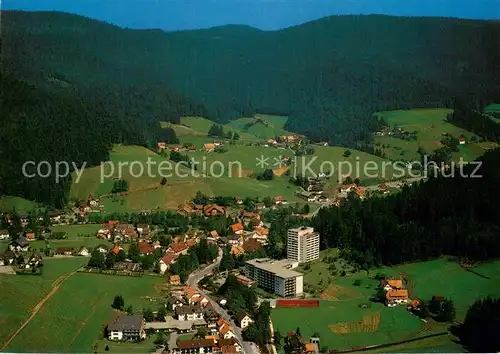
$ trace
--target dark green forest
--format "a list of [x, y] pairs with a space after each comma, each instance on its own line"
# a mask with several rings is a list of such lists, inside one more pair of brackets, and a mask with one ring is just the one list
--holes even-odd
[[0, 154], [2, 165], [10, 167], [0, 172], [0, 194], [12, 194], [59, 206], [68, 198], [69, 179], [58, 185], [47, 179], [22, 179], [20, 173], [22, 163], [27, 160], [72, 161], [79, 165], [85, 160], [90, 166], [106, 159], [112, 143], [136, 144], [154, 147], [157, 140], [176, 141], [176, 137], [159, 128], [158, 120], [178, 122], [181, 115], [201, 115], [220, 123], [256, 112], [289, 115], [286, 129], [306, 134], [314, 140], [326, 140], [335, 145], [356, 146], [356, 142], [370, 140], [369, 133], [378, 126], [371, 113], [380, 110], [425, 107], [451, 106], [454, 95], [472, 94], [486, 104], [497, 98], [500, 79], [500, 26], [497, 22], [431, 18], [402, 18], [383, 16], [333, 16], [279, 31], [267, 32], [244, 26], [226, 26], [202, 30], [169, 33], [157, 30], [129, 30], [80, 16], [57, 12], [2, 11], [2, 143]]
[[56, 12], [6, 12], [2, 13], [4, 42], [3, 55], [5, 68], [16, 75], [58, 89], [76, 88], [87, 95], [102, 97], [108, 108], [126, 115], [174, 121], [183, 113], [200, 114], [218, 122], [224, 122], [237, 117], [250, 115], [256, 112], [289, 115], [286, 129], [306, 134], [314, 140], [326, 140], [337, 145], [352, 146], [374, 128], [372, 113], [381, 110], [450, 106], [453, 95], [472, 92], [487, 103], [498, 97], [498, 85], [500, 81], [500, 23], [493, 21], [481, 21], [435, 18], [403, 18], [384, 16], [334, 16], [278, 31], [262, 31], [246, 26], [225, 26], [202, 30], [166, 33], [159, 30], [128, 30], [80, 16]]
[[[322, 209], [312, 221], [313, 226], [321, 233], [321, 248], [339, 247], [344, 250], [346, 258], [366, 269], [376, 266], [397, 264], [405, 262], [431, 259], [443, 255], [450, 255], [469, 260], [482, 261], [500, 257], [500, 205], [497, 200], [500, 195], [500, 148], [483, 155], [481, 159], [482, 165], [477, 172], [483, 178], [462, 178], [457, 170], [455, 177], [432, 177], [426, 182], [403, 188], [401, 193], [385, 197], [375, 197], [362, 201], [352, 196], [340, 208], [334, 206]], [[464, 174], [471, 176], [477, 166], [464, 166]]]

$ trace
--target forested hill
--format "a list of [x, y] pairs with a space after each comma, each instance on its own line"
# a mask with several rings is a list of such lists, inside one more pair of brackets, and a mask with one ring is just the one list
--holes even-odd
[[[431, 107], [449, 105], [452, 97], [459, 93], [474, 93], [487, 102], [497, 97], [500, 78], [500, 26], [499, 22], [432, 18], [400, 18], [384, 16], [347, 16], [329, 17], [284, 30], [268, 32], [244, 26], [224, 26], [210, 29], [167, 33], [156, 30], [128, 30], [79, 16], [55, 12], [2, 12], [3, 47], [4, 67], [15, 75], [55, 87], [75, 87], [87, 93], [102, 92], [112, 96], [113, 107], [132, 108], [135, 114], [172, 120], [184, 111], [199, 112], [213, 120], [222, 121], [259, 112], [290, 115], [286, 129], [305, 133], [314, 139], [326, 139], [336, 144], [351, 145], [371, 128], [371, 114], [376, 111], [412, 107]], [[140, 94], [141, 101], [128, 94], [113, 94], [132, 90]], [[173, 95], [183, 100], [162, 99]]]

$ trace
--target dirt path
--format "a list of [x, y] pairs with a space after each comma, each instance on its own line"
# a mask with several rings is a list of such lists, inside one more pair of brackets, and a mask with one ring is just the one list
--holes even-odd
[[51, 291], [42, 299], [37, 303], [32, 310], [29, 318], [25, 320], [15, 333], [10, 336], [4, 343], [0, 350], [1, 353], [11, 342], [29, 323], [35, 316], [43, 306], [59, 289], [62, 284], [68, 279], [76, 273], [77, 273], [78, 269], [65, 276], [60, 277], [53, 283], [53, 287]]

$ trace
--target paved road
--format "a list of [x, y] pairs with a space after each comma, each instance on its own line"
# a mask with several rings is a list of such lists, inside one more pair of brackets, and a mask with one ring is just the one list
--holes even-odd
[[207, 295], [203, 290], [198, 287], [198, 282], [204, 277], [208, 275], [215, 269], [218, 267], [222, 257], [222, 249], [219, 249], [219, 254], [215, 262], [209, 265], [202, 269], [199, 269], [191, 274], [187, 280], [187, 284], [191, 287], [195, 289], [203, 295], [208, 299], [215, 310], [233, 327], [237, 340], [242, 344], [243, 348], [243, 352], [246, 354], [260, 354], [260, 352], [254, 343], [248, 342], [244, 342], [242, 336], [241, 330], [234, 322], [231, 317], [226, 310], [222, 308], [219, 304]]

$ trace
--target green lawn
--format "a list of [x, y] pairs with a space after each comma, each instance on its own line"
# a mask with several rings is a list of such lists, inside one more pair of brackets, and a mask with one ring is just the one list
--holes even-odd
[[[402, 307], [390, 309], [381, 304], [374, 303], [371, 308], [365, 309], [358, 307], [362, 300], [352, 299], [338, 301], [320, 301], [319, 308], [273, 308], [271, 314], [274, 330], [279, 329], [282, 334], [295, 330], [298, 326], [303, 337], [308, 338], [315, 332], [319, 333], [322, 347], [326, 346], [330, 349], [340, 349], [360, 346], [380, 344], [403, 339], [418, 334], [422, 329], [422, 322], [416, 317], [411, 315]], [[346, 324], [348, 333], [333, 332], [328, 326], [342, 323]], [[370, 322], [371, 326], [363, 326], [355, 327], [357, 322], [362, 321], [365, 316], [366, 325]]]
[[[328, 264], [322, 261], [325, 256], [336, 256], [336, 250], [321, 251], [320, 260], [310, 263], [310, 270], [299, 269], [305, 273], [304, 282], [306, 286], [312, 285], [317, 287], [320, 280], [325, 290], [323, 297], [331, 301], [321, 301], [320, 309], [274, 309], [272, 316], [274, 326], [283, 332], [293, 330], [299, 325], [303, 334], [309, 336], [315, 331], [320, 332], [322, 344], [334, 348], [346, 348], [356, 346], [380, 344], [447, 330], [447, 326], [432, 322], [424, 326], [417, 318], [408, 313], [404, 307], [390, 308], [373, 302], [371, 309], [362, 309], [357, 306], [362, 302], [367, 302], [374, 293], [378, 282], [371, 277], [380, 272], [389, 277], [399, 277], [401, 273], [414, 284], [410, 292], [413, 297], [428, 300], [433, 296], [443, 296], [454, 301], [458, 321], [462, 320], [469, 306], [478, 298], [489, 296], [500, 297], [500, 261], [486, 263], [472, 269], [482, 277], [461, 268], [457, 263], [443, 259], [402, 265], [371, 270], [368, 275], [365, 271], [354, 274], [349, 273], [344, 277], [331, 275], [328, 269]], [[382, 314], [379, 330], [373, 333], [355, 333], [339, 335], [329, 331], [327, 321], [335, 323], [362, 319], [365, 313], [375, 312]], [[402, 345], [392, 349], [385, 348], [383, 352], [411, 349], [426, 348], [425, 351], [436, 351], [447, 349], [451, 352], [461, 351], [459, 347], [452, 342], [448, 336]], [[355, 280], [362, 282], [359, 286], [354, 285]]]
[[404, 110], [380, 112], [376, 113], [377, 116], [383, 117], [390, 126], [396, 125], [405, 130], [411, 132], [417, 132], [419, 139], [409, 141], [395, 138], [390, 136], [377, 136], [374, 138], [376, 147], [383, 150], [388, 158], [395, 159], [411, 160], [420, 159], [417, 150], [421, 147], [429, 154], [443, 145], [439, 142], [443, 139], [442, 133], [448, 133], [457, 138], [464, 135], [468, 141], [467, 147], [461, 147], [459, 152], [453, 153], [454, 160], [458, 160], [462, 157], [467, 161], [471, 161], [485, 153], [487, 149], [492, 147], [491, 144], [477, 143], [471, 141], [471, 138], [478, 138], [474, 134], [461, 128], [455, 126], [445, 121], [447, 114], [451, 113], [452, 109], [413, 109], [411, 110]]
[[[164, 295], [155, 289], [154, 285], [165, 281], [161, 278], [144, 276], [140, 278], [87, 274], [77, 273], [62, 284], [60, 288], [43, 307], [33, 319], [9, 345], [6, 351], [15, 352], [39, 351], [50, 352], [90, 352], [95, 344], [102, 344], [97, 340], [102, 339], [102, 332], [113, 311], [110, 305], [115, 295], [120, 294], [124, 297], [126, 306], [131, 305], [135, 311], [140, 311], [144, 308], [149, 307], [155, 310], [163, 305], [161, 301]], [[144, 344], [140, 342], [137, 346], [129, 347], [131, 351], [139, 352], [144, 349]], [[151, 302], [147, 300], [146, 296], [156, 297], [157, 301]]]
[[0, 306], [0, 348], [6, 339], [17, 330], [23, 321], [28, 318], [32, 309], [52, 288], [54, 281], [60, 277], [77, 269], [87, 263], [88, 259], [80, 258], [53, 259], [47, 258], [44, 261], [43, 274], [40, 276], [0, 275], [0, 302], [3, 306]]
[[41, 207], [37, 203], [20, 197], [10, 196], [2, 196], [0, 199], [0, 212], [10, 212], [13, 210], [26, 212], [35, 211]]

